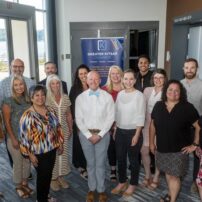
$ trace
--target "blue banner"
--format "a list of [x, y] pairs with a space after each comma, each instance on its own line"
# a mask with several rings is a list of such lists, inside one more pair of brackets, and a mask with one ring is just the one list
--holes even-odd
[[123, 59], [124, 47], [123, 49], [124, 38], [122, 37], [114, 37], [110, 38], [85, 38], [81, 39], [82, 57], [83, 63], [87, 65], [91, 70], [96, 70], [100, 73], [101, 79], [101, 86], [105, 84], [107, 79], [109, 68], [109, 67], [113, 65], [117, 65], [121, 67], [123, 70]]

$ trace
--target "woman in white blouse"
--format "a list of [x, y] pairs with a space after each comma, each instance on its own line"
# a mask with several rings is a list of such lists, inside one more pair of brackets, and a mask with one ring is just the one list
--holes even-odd
[[[140, 164], [139, 155], [142, 144], [143, 139], [141, 131], [144, 125], [145, 117], [145, 111], [146, 109], [144, 95], [139, 91], [134, 88], [134, 85], [136, 81], [134, 72], [131, 70], [126, 70], [124, 73], [123, 80], [124, 90], [120, 91], [117, 98], [116, 103], [116, 110], [115, 121], [117, 126], [115, 138], [116, 151], [117, 155], [118, 166], [119, 180], [119, 184], [110, 192], [114, 194], [119, 194], [123, 192], [123, 196], [130, 196], [134, 193], [135, 189], [138, 184]], [[129, 186], [127, 186], [127, 177], [126, 173], [127, 169], [127, 154], [129, 159], [130, 164], [131, 176]]]
[[151, 82], [153, 86], [154, 87], [149, 87], [145, 88], [144, 93], [146, 100], [146, 116], [145, 123], [142, 133], [143, 131], [143, 144], [141, 149], [141, 153], [143, 165], [145, 170], [145, 176], [142, 185], [147, 187], [153, 190], [158, 187], [159, 181], [159, 177], [160, 173], [158, 169], [156, 167], [155, 173], [153, 179], [152, 178], [150, 169], [150, 165], [151, 161], [149, 151], [149, 128], [151, 120], [151, 113], [156, 102], [161, 100], [162, 90], [162, 89], [164, 85], [167, 80], [167, 76], [165, 70], [159, 68], [154, 71], [151, 78]]

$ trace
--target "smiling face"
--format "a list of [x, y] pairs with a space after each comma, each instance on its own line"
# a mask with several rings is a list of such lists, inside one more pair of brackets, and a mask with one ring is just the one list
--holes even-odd
[[185, 62], [184, 65], [183, 69], [184, 71], [185, 78], [190, 80], [196, 77], [197, 70], [196, 63], [192, 61], [188, 62]]
[[112, 68], [110, 72], [110, 78], [113, 84], [117, 84], [121, 83], [121, 75], [118, 69]]
[[150, 66], [148, 59], [143, 57], [139, 59], [138, 63], [138, 67], [140, 71], [140, 73], [146, 73], [149, 69], [149, 64]]
[[166, 94], [168, 102], [169, 101], [176, 102], [180, 100], [180, 87], [179, 85], [175, 83], [171, 83], [167, 89]]
[[153, 76], [153, 82], [155, 87], [159, 87], [160, 88], [161, 86], [162, 88], [165, 82], [165, 76], [163, 74], [157, 73]]
[[23, 61], [19, 59], [16, 59], [12, 61], [11, 68], [11, 73], [14, 75], [22, 76], [24, 72], [24, 62]]
[[87, 78], [87, 83], [90, 89], [94, 91], [96, 91], [99, 87], [101, 81], [100, 78], [99, 73], [95, 71], [92, 71], [88, 73]]
[[87, 69], [83, 68], [79, 69], [78, 73], [78, 77], [80, 80], [82, 84], [86, 84], [87, 80], [87, 77], [88, 73]]
[[123, 84], [125, 89], [128, 90], [132, 90], [134, 87], [134, 85], [136, 81], [134, 74], [131, 72], [126, 72], [125, 74], [124, 72], [123, 80]]
[[46, 97], [46, 96], [42, 90], [40, 90], [35, 92], [34, 93], [32, 97], [31, 96], [31, 100], [33, 104], [33, 105], [37, 106], [41, 106], [45, 105]]
[[25, 89], [25, 86], [23, 81], [16, 79], [13, 81], [13, 89], [16, 95], [16, 96], [20, 96], [24, 93]]
[[60, 93], [60, 81], [56, 80], [57, 79], [53, 79], [51, 80], [49, 86], [50, 84], [50, 88], [53, 94], [57, 94]]
[[46, 76], [48, 76], [54, 74], [56, 74], [57, 70], [56, 65], [53, 63], [47, 63], [45, 66], [44, 72], [45, 70]]

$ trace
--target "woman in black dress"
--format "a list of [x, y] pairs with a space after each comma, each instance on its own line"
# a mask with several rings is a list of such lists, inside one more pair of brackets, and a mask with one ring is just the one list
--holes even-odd
[[78, 135], [78, 127], [76, 126], [75, 119], [75, 101], [78, 95], [82, 93], [84, 91], [88, 89], [88, 86], [86, 82], [87, 80], [87, 75], [90, 70], [89, 69], [85, 64], [81, 64], [77, 69], [75, 73], [75, 77], [74, 80], [73, 85], [71, 88], [69, 97], [71, 101], [71, 108], [72, 116], [74, 121], [73, 124], [73, 143], [72, 162], [73, 164], [79, 171], [82, 178], [87, 179], [86, 161], [80, 142]]
[[[160, 198], [162, 202], [176, 202], [178, 194], [180, 190], [181, 184], [181, 180], [185, 175], [188, 168], [188, 162], [189, 158], [188, 154], [196, 150], [199, 143], [199, 134], [200, 128], [198, 124], [198, 120], [199, 116], [194, 106], [187, 101], [186, 91], [180, 82], [176, 80], [170, 80], [165, 86], [162, 93], [162, 101], [157, 102], [154, 107], [151, 115], [150, 136], [150, 149], [152, 153], [156, 155], [156, 165], [160, 171], [162, 171], [165, 173], [168, 186], [168, 194], [164, 197]], [[195, 129], [194, 139], [192, 140], [191, 130], [193, 126]], [[155, 142], [155, 135], [156, 137], [156, 145]]]

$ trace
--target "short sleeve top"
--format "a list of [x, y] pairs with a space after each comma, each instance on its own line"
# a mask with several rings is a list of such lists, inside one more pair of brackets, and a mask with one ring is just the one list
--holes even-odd
[[47, 113], [47, 117], [44, 117], [38, 113], [30, 110], [30, 109], [26, 110], [22, 116], [20, 120], [20, 140], [21, 142], [20, 147], [22, 154], [27, 155], [29, 155], [29, 153], [38, 154], [46, 153], [58, 147], [63, 144], [64, 140], [63, 135], [61, 130], [61, 126], [59, 122], [58, 118], [52, 108], [47, 107], [48, 111]]
[[13, 130], [15, 137], [19, 139], [19, 122], [21, 117], [25, 110], [27, 110], [30, 106], [31, 104], [25, 101], [24, 97], [19, 97], [17, 102], [13, 97], [9, 97], [4, 99], [2, 104], [5, 104], [9, 106], [11, 111], [10, 110], [11, 116], [11, 126]]
[[177, 103], [171, 111], [172, 112], [168, 112], [166, 105], [163, 101], [160, 101], [156, 103], [152, 112], [151, 117], [153, 119], [155, 128], [156, 130], [157, 151], [164, 153], [175, 152], [180, 152], [183, 147], [188, 146], [191, 142], [191, 130], [192, 124], [198, 120], [199, 116], [197, 111], [192, 104], [187, 102], [185, 103]]

